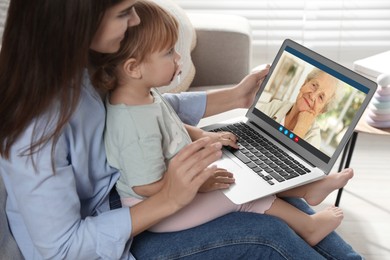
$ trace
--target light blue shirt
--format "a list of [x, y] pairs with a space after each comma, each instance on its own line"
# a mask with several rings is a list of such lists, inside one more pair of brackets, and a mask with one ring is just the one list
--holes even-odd
[[[0, 173], [3, 178], [8, 193], [6, 210], [11, 230], [23, 254], [26, 259], [60, 258], [75, 259], [95, 259], [99, 258], [116, 259], [133, 259], [129, 250], [131, 243], [131, 219], [129, 209], [123, 208], [109, 211], [109, 192], [119, 178], [119, 172], [107, 164], [103, 140], [103, 135], [105, 124], [105, 108], [101, 99], [90, 83], [87, 73], [85, 73], [84, 84], [79, 104], [71, 119], [65, 126], [56, 146], [54, 159], [56, 172], [54, 174], [51, 167], [51, 142], [44, 146], [38, 153], [33, 155], [36, 171], [30, 157], [19, 154], [29, 146], [34, 128], [34, 124], [30, 125], [11, 150], [10, 160], [0, 159]], [[197, 124], [204, 113], [206, 104], [206, 92], [197, 92], [165, 96], [182, 120], [190, 124]], [[47, 119], [43, 116], [36, 121], [37, 125], [41, 124], [45, 125]]]

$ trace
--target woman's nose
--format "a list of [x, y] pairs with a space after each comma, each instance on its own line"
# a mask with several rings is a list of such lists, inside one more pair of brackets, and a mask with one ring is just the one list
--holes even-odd
[[140, 18], [137, 13], [134, 7], [133, 7], [131, 11], [131, 15], [129, 16], [128, 23], [128, 27], [132, 27], [140, 24], [141, 21]]
[[310, 97], [313, 102], [316, 101], [317, 97], [318, 99], [318, 94], [315, 92], [311, 92], [310, 95]]

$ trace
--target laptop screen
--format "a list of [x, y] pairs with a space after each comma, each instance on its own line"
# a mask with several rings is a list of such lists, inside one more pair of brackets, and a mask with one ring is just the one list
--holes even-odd
[[368, 87], [365, 78], [359, 76], [347, 69], [287, 39], [274, 61], [269, 74], [264, 81], [258, 94], [257, 101], [250, 110], [252, 114], [261, 119], [262, 124], [267, 124], [278, 133], [275, 139], [288, 146], [299, 147], [304, 156], [306, 152], [317, 158], [325, 164], [328, 164], [333, 156], [337, 156], [342, 149], [342, 142], [346, 143], [363, 111], [376, 88], [371, 82]]

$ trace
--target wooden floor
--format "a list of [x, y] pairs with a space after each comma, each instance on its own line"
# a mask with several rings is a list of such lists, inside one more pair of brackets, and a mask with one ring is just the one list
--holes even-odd
[[[344, 189], [339, 206], [344, 210], [344, 219], [342, 223], [336, 231], [358, 252], [367, 260], [390, 260], [390, 136], [371, 135], [360, 133], [357, 140], [351, 164], [355, 171], [354, 177]], [[243, 115], [242, 109], [231, 111], [229, 117], [223, 114], [205, 119], [201, 121], [200, 126]], [[334, 204], [336, 199], [337, 192], [335, 191], [320, 205], [314, 208], [318, 210]], [[333, 169], [338, 170], [338, 160]]]
[[[351, 167], [355, 169], [355, 176], [344, 189], [339, 206], [344, 210], [344, 220], [336, 231], [356, 250], [368, 260], [381, 260], [390, 259], [390, 136], [369, 135], [361, 133], [358, 137], [351, 163]], [[334, 204], [337, 192], [333, 192], [321, 205], [316, 207], [317, 209]]]

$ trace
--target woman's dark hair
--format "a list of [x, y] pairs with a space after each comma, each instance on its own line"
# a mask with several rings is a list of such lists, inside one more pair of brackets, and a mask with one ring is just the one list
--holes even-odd
[[[44, 114], [49, 116], [47, 124], [43, 129], [49, 129], [54, 119], [54, 127], [49, 131], [38, 130], [38, 126], [34, 125], [31, 145], [22, 153], [30, 155], [38, 151], [40, 147], [49, 141], [53, 140], [52, 153], [64, 126], [69, 120], [78, 103], [82, 85], [82, 77], [88, 62], [89, 47], [106, 9], [123, 0], [42, 0], [38, 1], [30, 0], [11, 0], [5, 25], [0, 56], [0, 155], [9, 160], [11, 147], [34, 120]], [[57, 107], [56, 113], [47, 114], [49, 108]]]

